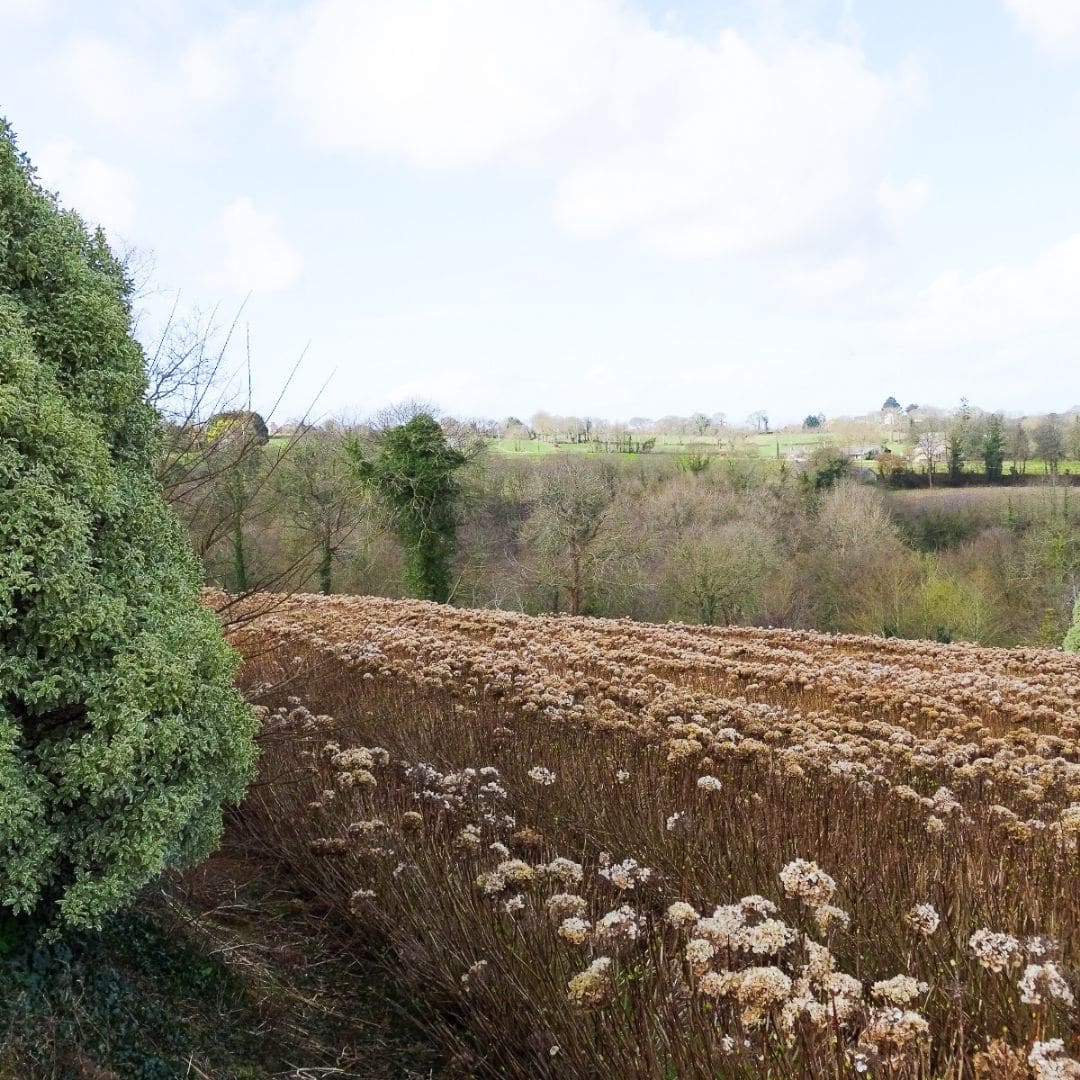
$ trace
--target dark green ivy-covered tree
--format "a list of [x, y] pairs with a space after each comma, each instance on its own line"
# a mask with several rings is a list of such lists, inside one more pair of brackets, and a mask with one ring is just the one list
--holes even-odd
[[182, 865], [209, 853], [220, 837], [222, 803], [240, 798], [253, 768], [253, 717], [231, 684], [236, 662], [213, 616], [199, 605], [200, 569], [154, 480], [159, 424], [145, 400], [144, 354], [131, 335], [128, 282], [100, 232], [94, 235], [39, 188], [6, 123], [0, 120], [0, 915], [24, 915], [46, 924], [96, 925], [166, 867]]
[[1078, 596], [1075, 603], [1073, 624], [1066, 636], [1064, 642], [1064, 647], [1066, 651], [1080, 653], [1080, 596]]
[[466, 456], [450, 444], [442, 428], [430, 414], [419, 413], [407, 421], [383, 432], [373, 456], [366, 456], [358, 443], [349, 444], [359, 481], [381, 499], [391, 512], [404, 554], [406, 588], [411, 596], [446, 603], [451, 595], [451, 561], [456, 545], [458, 482], [455, 474], [467, 461]]

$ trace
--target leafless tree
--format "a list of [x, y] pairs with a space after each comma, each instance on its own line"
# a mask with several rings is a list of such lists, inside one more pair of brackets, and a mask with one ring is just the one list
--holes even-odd
[[539, 465], [530, 494], [530, 513], [522, 534], [527, 549], [532, 574], [539, 585], [549, 593], [551, 610], [561, 610], [563, 595], [570, 614], [582, 614], [593, 589], [611, 583], [630, 565], [634, 556], [626, 523], [616, 514], [617, 480], [612, 464], [574, 455], [561, 455]]

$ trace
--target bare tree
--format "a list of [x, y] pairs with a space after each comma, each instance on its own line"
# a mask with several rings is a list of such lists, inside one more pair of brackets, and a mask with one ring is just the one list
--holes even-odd
[[918, 455], [924, 462], [930, 486], [933, 486], [934, 479], [938, 465], [945, 451], [945, 440], [941, 431], [931, 427], [927, 427], [917, 434], [915, 445]]
[[565, 595], [569, 612], [576, 616], [584, 611], [591, 591], [615, 578], [619, 569], [615, 564], [618, 559], [630, 560], [632, 554], [614, 508], [618, 489], [614, 468], [610, 463], [566, 455], [543, 463], [536, 473], [530, 497], [530, 514], [521, 534], [531, 557], [533, 575], [543, 588], [550, 591], [552, 610], [561, 610], [561, 596]]
[[243, 305], [228, 324], [219, 325], [216, 310], [207, 315], [178, 316], [178, 299], [148, 357], [147, 398], [162, 418], [163, 444], [156, 472], [166, 498], [185, 525], [197, 554], [205, 562], [225, 544], [229, 552], [223, 583], [237, 595], [289, 585], [298, 565], [279, 567], [267, 577], [253, 578], [249, 554], [250, 535], [272, 518], [274, 510], [267, 492], [276, 472], [308, 428], [306, 417], [269, 451], [269, 425], [302, 361], [301, 355], [265, 418], [252, 409], [252, 358], [250, 337], [245, 328], [241, 360], [236, 357]]
[[766, 583], [775, 566], [776, 554], [772, 538], [749, 522], [734, 522], [717, 527], [696, 531], [679, 542], [675, 548], [671, 573], [671, 590], [684, 614], [705, 625], [726, 625], [740, 623], [752, 618], [761, 610]]
[[286, 527], [301, 539], [303, 552], [315, 553], [319, 588], [324, 595], [332, 592], [334, 561], [339, 550], [355, 531], [365, 516], [366, 502], [345, 452], [345, 440], [341, 434], [328, 432], [317, 432], [309, 434], [284, 457], [272, 484]]
[[1043, 418], [1034, 430], [1034, 440], [1038, 456], [1045, 462], [1047, 473], [1054, 478], [1058, 475], [1061, 462], [1066, 458], [1066, 443], [1065, 434], [1057, 414], [1049, 414]]
[[757, 410], [750, 414], [747, 419], [750, 426], [754, 427], [756, 431], [760, 433], [769, 431], [769, 422], [766, 410]]

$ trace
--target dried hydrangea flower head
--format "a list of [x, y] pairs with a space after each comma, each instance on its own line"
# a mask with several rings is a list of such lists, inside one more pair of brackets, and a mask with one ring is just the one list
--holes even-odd
[[1068, 984], [1055, 963], [1047, 961], [1041, 964], [1028, 964], [1018, 984], [1022, 1002], [1029, 1005], [1038, 1006], [1048, 1000], [1070, 1009], [1075, 1003], [1074, 996]]
[[799, 899], [812, 907], [818, 907], [829, 902], [836, 891], [837, 886], [835, 880], [814, 863], [797, 857], [782, 869], [779, 876], [786, 896]]
[[973, 933], [969, 939], [969, 947], [984, 968], [998, 974], [1021, 959], [1022, 953], [1020, 942], [1014, 937], [1005, 933], [993, 932], [986, 928], [981, 928]]
[[701, 916], [690, 904], [683, 901], [676, 901], [668, 906], [665, 915], [667, 922], [677, 929], [685, 929], [695, 924]]
[[592, 928], [589, 922], [579, 917], [571, 916], [562, 920], [557, 932], [561, 939], [571, 944], [580, 946], [589, 942]]
[[924, 936], [930, 936], [937, 930], [940, 924], [940, 916], [934, 907], [928, 903], [920, 903], [912, 907], [905, 917], [907, 922], [920, 934]]
[[1080, 1063], [1066, 1055], [1063, 1039], [1058, 1038], [1045, 1041], [1035, 1041], [1028, 1056], [1027, 1061], [1036, 1080], [1080, 1080]]
[[610, 970], [612, 961], [610, 957], [602, 956], [594, 960], [588, 968], [570, 979], [567, 989], [567, 997], [570, 1002], [582, 1008], [594, 1008], [606, 1004], [613, 994], [614, 986]]
[[891, 1005], [902, 1006], [907, 1005], [928, 991], [928, 984], [905, 974], [900, 974], [888, 979], [875, 982], [871, 989], [871, 995], [877, 1000]]

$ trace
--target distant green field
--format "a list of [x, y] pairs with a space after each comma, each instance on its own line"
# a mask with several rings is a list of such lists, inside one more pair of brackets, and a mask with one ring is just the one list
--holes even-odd
[[[777, 456], [777, 445], [781, 454], [803, 448], [809, 451], [824, 443], [835, 441], [834, 437], [822, 433], [794, 432], [756, 435], [747, 438], [744, 443], [754, 447], [760, 456], [770, 458]], [[556, 453], [598, 453], [594, 443], [553, 442], [537, 439], [498, 438], [490, 441], [489, 446], [495, 453], [537, 455], [546, 455]], [[714, 435], [657, 435], [651, 452], [655, 454], [675, 454], [693, 451], [704, 452], [731, 452], [731, 441], [726, 438], [719, 439]], [[641, 437], [643, 442], [652, 437]]]
[[[795, 452], [810, 453], [819, 446], [842, 442], [828, 433], [806, 432], [783, 432], [752, 435], [734, 443], [734, 452], [751, 448], [763, 459], [774, 459]], [[489, 445], [494, 453], [543, 456], [558, 453], [599, 453], [595, 444], [565, 442], [553, 443], [542, 440], [499, 438], [490, 441]], [[710, 435], [702, 436], [660, 435], [655, 437], [655, 443], [651, 453], [659, 455], [670, 455], [693, 452], [729, 454], [733, 452], [731, 440]], [[895, 453], [904, 449], [900, 443], [889, 443], [889, 448]]]
[[532, 440], [528, 439], [497, 438], [489, 441], [488, 445], [491, 450], [497, 453], [516, 454], [543, 455], [572, 452], [586, 451], [590, 449], [589, 445], [568, 443], [553, 444], [539, 439]]

